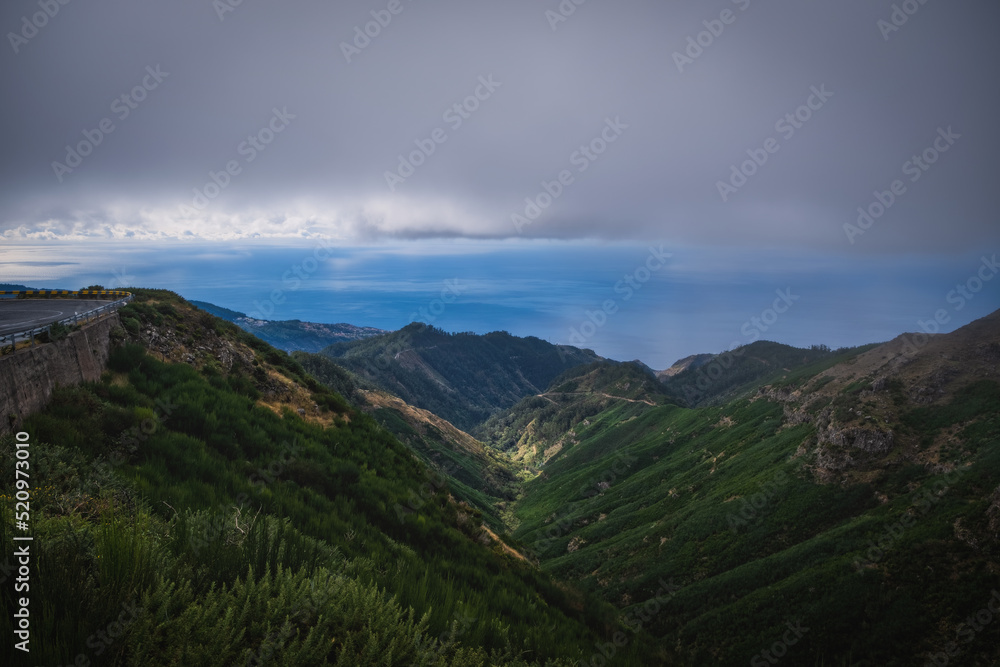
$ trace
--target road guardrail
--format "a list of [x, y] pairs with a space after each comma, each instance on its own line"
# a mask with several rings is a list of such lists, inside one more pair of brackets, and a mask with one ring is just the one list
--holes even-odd
[[30, 340], [33, 348], [37, 336], [49, 332], [52, 326], [57, 324], [70, 326], [88, 322], [94, 319], [98, 319], [106, 313], [114, 311], [128, 303], [134, 298], [132, 294], [125, 291], [111, 290], [83, 290], [77, 291], [55, 290], [32, 290], [28, 291], [0, 291], [0, 295], [10, 295], [30, 297], [70, 296], [89, 297], [121, 297], [112, 302], [82, 313], [76, 313], [71, 316], [48, 324], [44, 326], [10, 334], [0, 336], [0, 354], [5, 354], [15, 352], [18, 340]]

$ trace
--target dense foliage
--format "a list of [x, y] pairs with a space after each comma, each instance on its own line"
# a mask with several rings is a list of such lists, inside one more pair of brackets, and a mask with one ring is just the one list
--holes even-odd
[[450, 334], [425, 324], [414, 323], [396, 332], [372, 338], [334, 345], [322, 352], [346, 369], [396, 395], [411, 404], [431, 411], [467, 432], [501, 409], [511, 406], [523, 397], [543, 391], [556, 376], [569, 369], [598, 359], [593, 353], [566, 346], [556, 346], [534, 337], [520, 338], [504, 332], [495, 332], [481, 336], [469, 333]]
[[572, 428], [617, 403], [635, 401], [652, 405], [670, 401], [663, 386], [645, 367], [638, 364], [602, 361], [576, 367], [555, 378], [548, 389], [541, 395], [527, 397], [511, 408], [493, 416], [474, 431], [479, 437], [506, 452], [511, 452], [520, 460], [533, 464], [540, 463], [555, 453], [553, 449], [573, 441]]
[[[593, 396], [577, 398], [579, 405], [539, 406], [535, 398], [518, 406], [534, 419], [571, 419], [587, 415], [569, 428], [563, 447], [527, 486], [516, 508], [521, 545], [559, 579], [572, 580], [619, 606], [626, 619], [640, 620], [674, 664], [772, 665], [763, 654], [775, 645], [790, 665], [917, 665], [955, 648], [963, 665], [988, 665], [1000, 660], [1000, 623], [969, 625], [967, 618], [988, 607], [993, 591], [1000, 591], [1000, 383], [981, 379], [959, 390], [945, 405], [913, 405], [898, 384], [888, 383], [899, 410], [894, 449], [868, 457], [855, 475], [818, 484], [825, 474], [814, 424], [789, 419], [784, 406], [763, 399], [734, 401], [717, 408], [689, 409], [618, 401], [595, 405]], [[865, 381], [848, 384], [843, 395], [824, 399], [833, 413], [844, 400], [857, 408]], [[659, 581], [673, 581], [676, 591], [665, 605], [652, 600]], [[801, 387], [821, 366], [781, 380], [786, 390]], [[790, 624], [803, 634], [786, 636]], [[503, 419], [518, 421], [514, 408]], [[784, 636], [795, 642], [781, 647]]]
[[[557, 584], [530, 565], [483, 544], [480, 520], [449, 499], [448, 480], [431, 472], [390, 433], [307, 376], [295, 361], [220, 320], [202, 318], [173, 294], [142, 291], [122, 317], [138, 321], [140, 331], [211, 327], [196, 334], [204, 342], [253, 345], [267, 378], [275, 371], [311, 392], [316, 404], [327, 408], [328, 427], [286, 409], [277, 412], [258, 403], [264, 385], [235, 363], [228, 369], [210, 360], [200, 367], [155, 359], [142, 344], [126, 342], [114, 352], [100, 382], [58, 390], [47, 410], [28, 418], [22, 429], [31, 436], [33, 562], [31, 580], [32, 640], [30, 658], [5, 643], [3, 664], [124, 664], [147, 665], [289, 664], [402, 665], [568, 664], [618, 628], [608, 606]], [[14, 494], [13, 443], [9, 437], [0, 442], [0, 492], [9, 499]], [[2, 630], [9, 639], [17, 600], [10, 586], [2, 587]], [[5, 555], [13, 554], [11, 503], [3, 502], [0, 541]]]
[[797, 369], [806, 368], [806, 375], [813, 375], [820, 370], [838, 363], [874, 346], [870, 345], [857, 348], [845, 348], [832, 351], [827, 347], [818, 345], [805, 349], [768, 341], [758, 341], [718, 355], [712, 359], [687, 369], [671, 377], [665, 377], [662, 381], [668, 392], [691, 407], [706, 405], [720, 405], [759, 385], [773, 382]]

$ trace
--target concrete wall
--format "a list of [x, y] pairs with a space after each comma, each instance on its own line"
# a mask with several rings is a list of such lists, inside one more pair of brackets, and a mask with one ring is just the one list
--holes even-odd
[[48, 403], [56, 386], [69, 386], [98, 380], [106, 366], [110, 351], [110, 331], [121, 324], [116, 313], [83, 327], [61, 341], [23, 349], [13, 354], [0, 357], [0, 434], [15, 432], [25, 417], [44, 408]]

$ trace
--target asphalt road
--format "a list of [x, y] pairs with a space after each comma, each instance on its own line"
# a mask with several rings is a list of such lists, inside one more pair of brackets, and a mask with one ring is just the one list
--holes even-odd
[[0, 336], [6, 335], [44, 326], [49, 323], [71, 316], [75, 313], [84, 313], [111, 302], [106, 300], [52, 299], [0, 299]]

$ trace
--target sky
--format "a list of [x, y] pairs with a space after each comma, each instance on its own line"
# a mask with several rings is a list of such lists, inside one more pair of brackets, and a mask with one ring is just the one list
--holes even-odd
[[[830, 4], [787, 0], [462, 2], [409, 0], [331, 3], [312, 0], [204, 0], [189, 2], [11, 0], [0, 8], [3, 149], [0, 153], [0, 280], [75, 287], [80, 280], [114, 283], [124, 277], [250, 313], [278, 288], [289, 292], [272, 316], [398, 328], [417, 315], [449, 330], [504, 331], [583, 345], [615, 359], [640, 358], [658, 368], [690, 353], [717, 351], [757, 335], [794, 344], [855, 344], [892, 338], [945, 308], [948, 331], [1000, 307], [1000, 281], [983, 280], [1000, 240], [995, 192], [1000, 141], [997, 121], [1000, 6], [988, 0], [846, 0]], [[803, 292], [765, 332], [749, 321], [773, 307], [779, 289]], [[439, 314], [427, 314], [449, 279], [468, 285]], [[311, 256], [317, 267], [292, 291], [284, 272]]]

